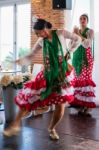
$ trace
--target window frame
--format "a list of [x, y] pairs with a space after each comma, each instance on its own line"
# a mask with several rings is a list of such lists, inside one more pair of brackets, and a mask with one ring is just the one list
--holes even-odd
[[9, 6], [13, 5], [17, 4], [15, 5], [19, 4], [23, 4], [31, 2], [31, 0], [3, 0], [1, 1], [0, 2], [0, 7], [7, 6], [11, 5]]
[[[0, 1], [0, 9], [2, 7], [6, 7], [13, 6], [13, 46], [14, 60], [18, 59], [17, 58], [17, 5], [25, 4], [29, 4], [30, 3], [31, 5], [31, 0], [2, 0], [4, 1]], [[13, 70], [17, 70], [17, 66], [15, 63], [13, 66]]]

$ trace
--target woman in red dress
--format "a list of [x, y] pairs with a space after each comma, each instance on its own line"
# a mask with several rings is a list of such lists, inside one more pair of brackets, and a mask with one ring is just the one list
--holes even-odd
[[95, 93], [94, 89], [96, 85], [92, 79], [93, 62], [94, 62], [92, 54], [92, 43], [94, 36], [94, 31], [91, 29], [87, 27], [88, 21], [88, 16], [85, 14], [84, 14], [80, 16], [80, 28], [75, 27], [74, 32], [75, 33], [81, 37], [82, 41], [82, 43], [81, 44], [73, 54], [73, 59], [72, 63], [75, 69], [75, 73], [74, 86], [75, 89], [74, 96], [75, 97], [73, 103], [70, 105], [74, 106], [78, 106], [80, 109], [78, 113], [79, 114], [90, 115], [89, 111], [90, 113], [91, 108], [95, 108], [96, 107], [95, 100]]
[[39, 37], [38, 40], [34, 46], [32, 50], [31, 54], [21, 59], [15, 61], [20, 65], [25, 64], [29, 64], [33, 59], [37, 52], [42, 49], [43, 51], [44, 69], [38, 73], [38, 74], [35, 79], [29, 82], [25, 83], [23, 88], [16, 97], [15, 100], [16, 104], [18, 105], [20, 109], [16, 117], [14, 122], [11, 124], [9, 128], [5, 129], [3, 133], [4, 133], [5, 136], [11, 136], [17, 134], [20, 130], [21, 118], [28, 112], [32, 110], [34, 110], [40, 107], [51, 106], [52, 104], [56, 105], [55, 111], [54, 111], [52, 119], [48, 129], [50, 137], [53, 139], [59, 139], [59, 135], [57, 133], [55, 129], [57, 125], [62, 118], [64, 114], [65, 104], [67, 103], [71, 103], [73, 100], [73, 93], [72, 88], [73, 90], [72, 81], [74, 76], [73, 72], [73, 68], [70, 72], [68, 69], [67, 61], [64, 58], [64, 51], [66, 51], [66, 46], [65, 48], [66, 43], [65, 43], [67, 38], [68, 39], [72, 40], [72, 45], [70, 49], [71, 50], [78, 46], [81, 40], [81, 39], [78, 35], [74, 34], [71, 33], [65, 30], [52, 30], [52, 24], [43, 19], [39, 19], [35, 22], [34, 26], [34, 30], [37, 36]]

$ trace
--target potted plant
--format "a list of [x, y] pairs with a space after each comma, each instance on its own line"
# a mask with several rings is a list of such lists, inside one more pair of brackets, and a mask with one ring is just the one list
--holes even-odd
[[27, 74], [12, 75], [7, 74], [2, 77], [0, 81], [1, 87], [2, 85], [3, 93], [4, 108], [5, 112], [5, 118], [6, 122], [12, 121], [14, 118], [15, 114], [17, 110], [16, 105], [14, 103], [14, 98], [17, 94], [20, 89], [22, 89], [24, 83], [32, 79], [32, 75], [29, 73], [25, 73]]

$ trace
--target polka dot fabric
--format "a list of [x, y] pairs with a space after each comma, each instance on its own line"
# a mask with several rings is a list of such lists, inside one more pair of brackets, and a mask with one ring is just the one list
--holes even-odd
[[84, 66], [83, 67], [82, 71], [79, 77], [77, 75], [76, 77], [76, 72], [73, 74], [75, 74], [74, 83], [74, 102], [73, 100], [72, 105], [76, 105], [83, 106], [90, 108], [92, 108], [96, 107], [96, 105], [94, 101], [95, 97], [95, 93], [94, 89], [96, 86], [96, 85], [92, 79], [93, 62], [93, 58], [91, 53], [91, 49], [89, 47], [88, 49], [87, 47], [86, 52], [88, 63], [88, 67]]
[[45, 91], [46, 89], [46, 80], [44, 78], [44, 73], [43, 71], [39, 72], [35, 79], [35, 80], [27, 82], [26, 84], [25, 82], [23, 89], [20, 91], [19, 92], [15, 99], [16, 104], [21, 108], [24, 107], [28, 110], [30, 110], [28, 111], [34, 110], [40, 107], [49, 106], [54, 105], [52, 104], [58, 105], [56, 104], [67, 103], [65, 102], [70, 103], [74, 100], [73, 91], [73, 87], [72, 82], [74, 78], [74, 70], [73, 68], [71, 72], [67, 72], [66, 74], [66, 78], [70, 84], [70, 85], [71, 86], [67, 87], [63, 85], [61, 88], [61, 94], [60, 94], [53, 92], [45, 99], [44, 100], [40, 100], [40, 96], [41, 92]]

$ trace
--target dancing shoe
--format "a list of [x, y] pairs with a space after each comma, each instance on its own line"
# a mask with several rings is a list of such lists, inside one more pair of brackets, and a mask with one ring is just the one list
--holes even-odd
[[52, 140], [59, 140], [59, 136], [56, 131], [55, 129], [50, 130], [52, 129], [48, 129], [49, 135]]
[[20, 131], [20, 127], [16, 127], [12, 126], [8, 128], [3, 131], [3, 135], [9, 137], [14, 135], [18, 135]]

